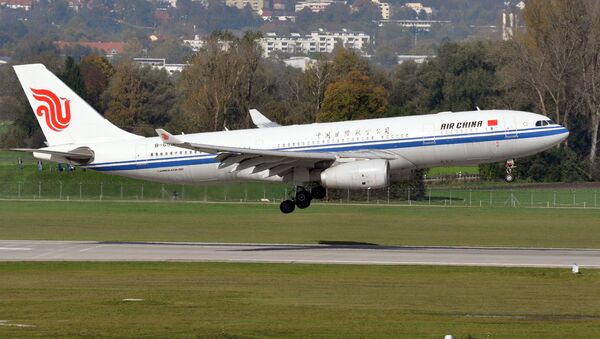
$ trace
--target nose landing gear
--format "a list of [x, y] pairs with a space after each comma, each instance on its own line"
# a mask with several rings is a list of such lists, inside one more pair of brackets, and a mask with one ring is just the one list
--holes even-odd
[[515, 177], [512, 171], [516, 167], [514, 159], [511, 159], [506, 161], [505, 166], [506, 173], [505, 174], [505, 181], [510, 183], [514, 181]]
[[295, 206], [301, 209], [309, 208], [312, 199], [321, 199], [325, 197], [326, 193], [325, 188], [319, 185], [312, 188], [310, 192], [303, 187], [298, 186], [295, 191], [295, 195], [293, 199], [284, 200], [280, 205], [280, 209], [282, 213], [286, 214], [291, 213], [295, 210]]

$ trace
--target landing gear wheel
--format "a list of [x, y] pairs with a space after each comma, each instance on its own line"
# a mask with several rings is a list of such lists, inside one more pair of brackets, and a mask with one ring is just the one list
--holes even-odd
[[282, 201], [280, 205], [280, 209], [282, 213], [287, 214], [292, 213], [295, 209], [296, 206], [292, 200], [284, 200], [286, 201]]
[[326, 195], [326, 191], [324, 187], [322, 186], [316, 186], [311, 189], [311, 194], [312, 198], [317, 199], [323, 199]]
[[508, 160], [507, 160], [505, 164], [505, 169], [506, 173], [505, 176], [505, 181], [509, 183], [514, 181], [515, 177], [512, 171], [516, 166], [515, 165], [515, 161], [512, 159]]
[[296, 196], [295, 201], [297, 207], [302, 209], [306, 208], [310, 206], [311, 198], [311, 194], [307, 191], [303, 190], [296, 192]]

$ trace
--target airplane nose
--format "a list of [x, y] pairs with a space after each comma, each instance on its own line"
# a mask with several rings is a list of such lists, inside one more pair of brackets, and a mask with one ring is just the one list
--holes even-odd
[[562, 140], [563, 140], [567, 139], [570, 134], [570, 131], [566, 128], [562, 126], [561, 126], [563, 130], [563, 136]]

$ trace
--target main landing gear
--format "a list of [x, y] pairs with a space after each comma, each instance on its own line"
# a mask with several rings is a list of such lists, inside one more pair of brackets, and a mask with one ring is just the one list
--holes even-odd
[[512, 171], [516, 167], [514, 159], [509, 159], [511, 160], [507, 160], [505, 164], [505, 172], [506, 170], [505, 177], [505, 181], [510, 183], [514, 181], [515, 177]]
[[312, 199], [322, 199], [326, 196], [326, 191], [324, 187], [319, 185], [311, 188], [310, 192], [303, 187], [298, 186], [295, 191], [295, 198], [281, 202], [280, 207], [281, 213], [288, 214], [294, 211], [296, 207], [304, 209], [309, 207]]

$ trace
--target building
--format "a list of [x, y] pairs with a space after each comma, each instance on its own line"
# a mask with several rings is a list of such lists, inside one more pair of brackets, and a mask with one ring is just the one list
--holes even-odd
[[430, 31], [433, 25], [444, 25], [451, 24], [451, 21], [429, 20], [380, 20], [378, 24], [381, 28], [385, 25], [391, 24], [395, 24], [403, 27], [412, 29], [416, 31], [421, 31], [426, 32]]
[[379, 0], [372, 0], [373, 3], [378, 5], [380, 10], [380, 14], [382, 19], [387, 20], [390, 18], [390, 14], [391, 8], [390, 4], [386, 2], [382, 2]]
[[124, 42], [92, 42], [70, 41], [58, 41], [54, 44], [56, 44], [59, 49], [63, 49], [67, 47], [78, 45], [102, 51], [107, 58], [111, 58], [115, 56], [124, 52], [128, 44]]
[[274, 33], [267, 33], [265, 37], [261, 38], [259, 42], [263, 50], [264, 56], [268, 57], [272, 53], [277, 51], [290, 54], [330, 53], [331, 53], [338, 43], [346, 48], [364, 51], [369, 44], [371, 40], [370, 36], [362, 32], [349, 31], [345, 29], [341, 31], [326, 31], [321, 29], [314, 31], [307, 35], [301, 35], [297, 33], [291, 33], [290, 35], [280, 36]]
[[305, 56], [296, 56], [298, 57], [293, 57], [286, 59], [283, 60], [284, 64], [291, 67], [295, 68], [300, 69], [304, 72], [309, 67], [318, 61]]
[[299, 12], [307, 8], [311, 11], [317, 13], [325, 10], [333, 4], [347, 5], [347, 1], [329, 0], [308, 0], [296, 2], [295, 7], [295, 12]]
[[424, 63], [427, 59], [432, 58], [435, 56], [427, 55], [399, 55], [398, 54], [397, 59], [398, 64], [402, 64], [404, 62], [408, 61], [412, 61], [418, 64]]
[[199, 35], [195, 35], [193, 40], [183, 40], [183, 44], [186, 46], [190, 47], [194, 52], [198, 52], [204, 45], [206, 43], [205, 40], [201, 39]]
[[0, 6], [3, 6], [14, 9], [23, 9], [27, 11], [30, 10], [33, 4], [33, 0], [0, 0]]
[[517, 23], [518, 25], [517, 18], [518, 20], [517, 14], [512, 12], [508, 13], [504, 10], [502, 13], [502, 40], [505, 41], [512, 39], [517, 28]]
[[272, 22], [295, 22], [296, 20], [296, 16], [292, 15], [281, 15], [273, 11], [265, 9], [262, 9], [259, 14], [261, 18], [265, 21]]
[[144, 66], [149, 66], [156, 69], [163, 69], [167, 71], [171, 75], [177, 72], [181, 72], [184, 68], [188, 66], [187, 64], [167, 64], [166, 59], [162, 58], [133, 58], [134, 62], [139, 65]]
[[433, 13], [433, 9], [430, 7], [426, 7], [421, 3], [405, 3], [404, 7], [405, 7], [409, 8], [413, 10], [418, 14], [422, 11], [423, 11], [429, 16], [431, 16]]
[[250, 5], [252, 9], [255, 13], [259, 13], [264, 7], [265, 3], [264, 0], [226, 0], [226, 5], [232, 7], [236, 7], [242, 9], [248, 5]]

